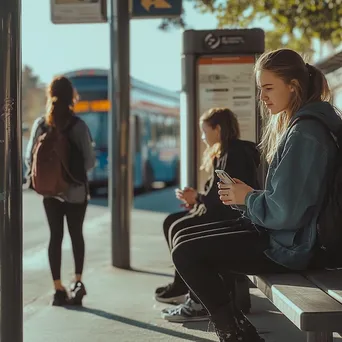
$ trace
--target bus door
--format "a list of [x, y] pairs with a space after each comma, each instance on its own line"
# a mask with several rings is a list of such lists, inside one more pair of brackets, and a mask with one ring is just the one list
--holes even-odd
[[130, 132], [131, 132], [130, 137], [130, 141], [132, 153], [133, 181], [134, 187], [138, 187], [142, 185], [143, 178], [142, 175], [142, 145], [141, 136], [142, 138], [142, 125], [141, 118], [137, 115], [132, 115], [130, 118], [130, 123], [131, 127]]

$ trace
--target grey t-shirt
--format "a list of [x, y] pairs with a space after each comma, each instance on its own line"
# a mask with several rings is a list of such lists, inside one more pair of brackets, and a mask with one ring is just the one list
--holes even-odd
[[[94, 148], [87, 125], [83, 120], [79, 119], [73, 126], [68, 133], [71, 140], [77, 147], [83, 157], [85, 170], [88, 171], [94, 167], [96, 159]], [[32, 127], [31, 134], [27, 147], [25, 155], [25, 160], [28, 170], [31, 170], [32, 150], [34, 145], [38, 137], [43, 133], [42, 124], [45, 118], [39, 117], [34, 123]], [[62, 196], [57, 198], [60, 200], [72, 203], [83, 203], [87, 198], [87, 194], [86, 183], [81, 185], [71, 185], [67, 192]], [[30, 182], [30, 177], [28, 177], [28, 182]]]

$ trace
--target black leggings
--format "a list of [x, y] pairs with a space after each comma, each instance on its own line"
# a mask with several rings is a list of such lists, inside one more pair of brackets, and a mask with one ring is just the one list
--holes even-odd
[[208, 311], [212, 315], [222, 310], [228, 313], [231, 306], [231, 300], [233, 295], [236, 276], [267, 273], [277, 273], [292, 272], [292, 271], [274, 262], [264, 255], [264, 251], [269, 247], [269, 235], [264, 231], [258, 231], [249, 221], [243, 220], [236, 220], [229, 223], [225, 228], [221, 228], [210, 230], [198, 232], [200, 227], [190, 227], [179, 232], [174, 239], [174, 246], [172, 252], [173, 261], [177, 270], [185, 282]]
[[[196, 231], [200, 234], [205, 234], [205, 231], [210, 230], [216, 228], [226, 227], [232, 220], [220, 221], [215, 221], [215, 218], [211, 215], [205, 214], [200, 216], [189, 212], [184, 211], [171, 214], [166, 218], [163, 224], [163, 229], [165, 238], [169, 247], [170, 251], [172, 251], [174, 244], [175, 237], [181, 232], [186, 230], [190, 228], [192, 232]], [[179, 274], [176, 269], [173, 283], [175, 287], [179, 289], [183, 289], [185, 293], [189, 289]], [[195, 297], [190, 293], [193, 300], [197, 301]]]
[[83, 235], [83, 224], [87, 206], [87, 202], [79, 204], [63, 202], [54, 198], [44, 198], [43, 202], [50, 230], [50, 239], [48, 251], [50, 267], [53, 279], [54, 280], [61, 280], [61, 253], [64, 230], [64, 216], [66, 216], [67, 223], [72, 245], [75, 264], [75, 274], [82, 274], [83, 270], [85, 250], [85, 247]]

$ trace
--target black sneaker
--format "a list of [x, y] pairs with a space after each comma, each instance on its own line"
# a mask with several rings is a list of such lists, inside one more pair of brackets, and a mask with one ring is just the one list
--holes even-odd
[[82, 302], [83, 298], [87, 293], [84, 285], [81, 281], [77, 281], [77, 282], [72, 284], [71, 287], [71, 291], [70, 293], [71, 297], [69, 300], [69, 305], [82, 305]]
[[55, 306], [64, 306], [68, 305], [69, 299], [68, 295], [66, 291], [67, 290], [56, 290], [56, 291], [53, 298], [52, 305]]
[[180, 304], [185, 303], [188, 290], [186, 289], [181, 289], [177, 288], [173, 283], [163, 287], [157, 288], [155, 292], [155, 298], [158, 302], [177, 305]]
[[156, 295], [160, 294], [164, 292], [174, 284], [172, 283], [169, 284], [165, 286], [158, 287], [155, 291], [155, 295]]
[[162, 310], [162, 318], [170, 322], [179, 323], [191, 322], [198, 321], [206, 321], [210, 318], [207, 311], [201, 304], [194, 302], [189, 296], [184, 304], [181, 304], [176, 307], [169, 308]]

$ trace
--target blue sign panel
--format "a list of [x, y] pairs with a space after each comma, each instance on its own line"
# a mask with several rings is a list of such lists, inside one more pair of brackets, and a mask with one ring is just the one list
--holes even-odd
[[181, 15], [182, 11], [182, 0], [132, 0], [132, 9], [131, 18], [156, 18], [173, 17], [177, 17]]

